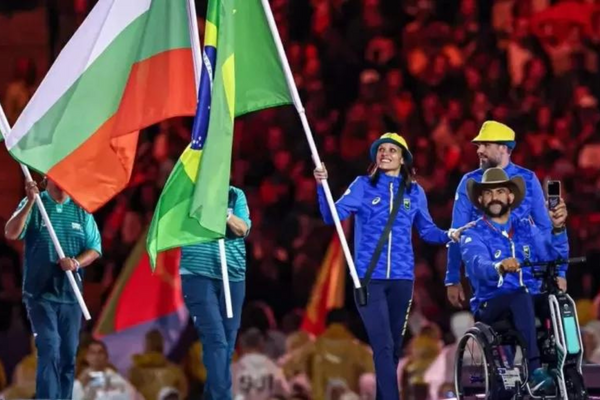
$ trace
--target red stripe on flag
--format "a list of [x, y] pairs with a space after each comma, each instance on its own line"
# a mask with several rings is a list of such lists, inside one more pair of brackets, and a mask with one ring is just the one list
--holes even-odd
[[144, 252], [130, 280], [121, 293], [120, 300], [117, 305], [115, 317], [115, 330], [118, 331], [168, 315], [184, 307], [179, 272], [180, 250], [175, 250], [161, 253], [157, 262], [157, 267], [153, 275], [151, 269], [148, 254]]
[[176, 313], [185, 307], [181, 287], [181, 280], [179, 275], [180, 249], [174, 249], [159, 254], [156, 271], [152, 273], [148, 255], [145, 249], [145, 243], [146, 235], [144, 234], [131, 252], [116, 282], [99, 318], [94, 330], [94, 336], [99, 338], [119, 332], [135, 326], [153, 321], [170, 314]]
[[305, 331], [314, 335], [320, 335], [325, 329], [325, 324], [327, 315], [329, 311], [335, 308], [343, 307], [344, 303], [345, 276], [344, 265], [344, 259], [341, 244], [336, 234], [330, 243], [312, 291], [301, 327]]

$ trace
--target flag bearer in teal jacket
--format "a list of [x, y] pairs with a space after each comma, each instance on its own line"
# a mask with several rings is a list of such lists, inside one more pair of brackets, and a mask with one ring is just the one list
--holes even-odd
[[[83, 268], [89, 265], [101, 255], [101, 238], [94, 217], [70, 199], [68, 195], [49, 179], [46, 190], [40, 193], [34, 180], [26, 183], [27, 198], [22, 201], [5, 227], [5, 236], [11, 240], [25, 240], [25, 250], [23, 284], [23, 298], [33, 330], [38, 356], [36, 378], [36, 399], [70, 399], [72, 395], [76, 355], [82, 314], [73, 291], [64, 271], [72, 271], [81, 290]], [[45, 223], [35, 203], [35, 196], [38, 192], [66, 257], [59, 260]]]

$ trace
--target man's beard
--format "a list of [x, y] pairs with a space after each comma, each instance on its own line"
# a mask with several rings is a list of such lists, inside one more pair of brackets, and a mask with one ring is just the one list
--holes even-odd
[[482, 170], [486, 170], [490, 168], [495, 168], [499, 166], [501, 164], [496, 160], [492, 160], [494, 159], [487, 158], [485, 161], [483, 160], [480, 161], [480, 166]]
[[[507, 203], [503, 203], [499, 201], [491, 201], [484, 209], [484, 211], [487, 216], [493, 218], [498, 218], [503, 216], [507, 214], [510, 210], [510, 208], [511, 204]], [[496, 213], [492, 212], [490, 207], [496, 204], [501, 206], [500, 212]]]

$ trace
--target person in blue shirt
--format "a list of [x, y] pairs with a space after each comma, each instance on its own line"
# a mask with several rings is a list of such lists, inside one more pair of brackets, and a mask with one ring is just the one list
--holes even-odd
[[251, 229], [250, 215], [245, 194], [240, 188], [230, 186], [228, 197], [228, 211], [226, 217], [226, 236], [224, 241], [233, 315], [232, 319], [227, 317], [219, 245], [217, 241], [206, 242], [182, 247], [180, 266], [180, 271], [184, 301], [192, 319], [202, 345], [202, 361], [207, 371], [207, 377], [204, 388], [205, 399], [232, 399], [232, 389], [231, 362], [241, 321], [242, 308], [245, 296], [246, 250], [245, 240]]
[[[528, 366], [532, 377], [533, 389], [547, 389], [552, 383], [552, 379], [540, 366], [539, 350], [537, 344], [533, 295], [538, 294], [540, 290], [540, 282], [534, 278], [531, 268], [520, 268], [525, 261], [549, 261], [568, 257], [569, 245], [565, 226], [567, 215], [566, 205], [562, 200], [557, 207], [549, 211], [544, 207], [553, 227], [551, 231], [544, 231], [531, 222], [530, 218], [523, 218], [515, 212], [526, 198], [527, 186], [526, 182], [520, 175], [510, 179], [502, 168], [489, 168], [484, 173], [481, 182], [469, 178], [466, 184], [466, 191], [471, 203], [484, 214], [474, 226], [464, 231], [460, 240], [460, 250], [470, 283], [474, 292], [471, 301], [471, 309], [476, 319], [489, 325], [509, 314], [515, 327], [522, 335], [527, 347]], [[559, 273], [560, 279], [564, 279], [567, 267], [561, 267]]]
[[[482, 212], [469, 201], [466, 189], [466, 183], [470, 178], [480, 182], [484, 173], [488, 168], [499, 167], [503, 169], [509, 177], [521, 176], [527, 188], [525, 197], [518, 207], [512, 212], [521, 218], [530, 218], [543, 231], [551, 231], [551, 224], [546, 209], [543, 191], [539, 180], [534, 172], [519, 166], [511, 162], [510, 158], [515, 145], [515, 132], [504, 124], [494, 121], [486, 121], [482, 126], [479, 133], [472, 141], [476, 145], [480, 163], [480, 168], [464, 175], [456, 191], [451, 228], [458, 228], [481, 217]], [[465, 300], [465, 295], [461, 282], [461, 275], [460, 271], [461, 261], [460, 249], [458, 244], [450, 244], [448, 250], [448, 257], [445, 284], [447, 288], [447, 296], [453, 306], [460, 308]], [[561, 281], [561, 285], [566, 285], [566, 281]]]
[[[65, 271], [72, 271], [81, 291], [83, 270], [101, 255], [101, 240], [99, 231], [93, 217], [73, 201], [52, 180], [47, 180], [47, 189], [40, 194], [35, 181], [26, 182], [25, 188], [27, 195], [5, 226], [5, 237], [10, 240], [24, 240], [25, 246], [23, 285], [23, 298], [34, 334], [37, 351], [36, 399], [71, 399], [74, 381], [75, 363], [82, 314], [73, 291], [68, 281]], [[35, 203], [36, 193], [40, 196], [66, 257], [59, 260], [48, 230]]]
[[[359, 306], [358, 310], [367, 331], [373, 354], [377, 385], [377, 399], [398, 399], [399, 393], [397, 372], [407, 320], [412, 300], [414, 275], [414, 256], [412, 242], [413, 224], [424, 241], [443, 245], [460, 237], [460, 230], [450, 232], [442, 230], [435, 225], [428, 211], [427, 200], [423, 188], [415, 182], [411, 171], [412, 155], [404, 138], [395, 133], [386, 133], [371, 145], [370, 154], [374, 164], [368, 176], [357, 177], [335, 205], [341, 221], [355, 214], [354, 256], [358, 277], [364, 278], [375, 248], [384, 230], [400, 185], [405, 187], [400, 209], [375, 267], [369, 287], [369, 300], [366, 306]], [[325, 222], [332, 225], [333, 220], [321, 182], [329, 177], [323, 164], [313, 172], [318, 184], [318, 199], [321, 213]]]

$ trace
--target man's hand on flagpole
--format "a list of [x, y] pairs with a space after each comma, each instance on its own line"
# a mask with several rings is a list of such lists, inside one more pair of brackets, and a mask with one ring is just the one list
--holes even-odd
[[37, 183], [35, 181], [31, 180], [26, 182], [25, 187], [26, 192], [27, 196], [29, 202], [33, 203], [35, 200], [35, 196], [39, 194], [39, 191]]

